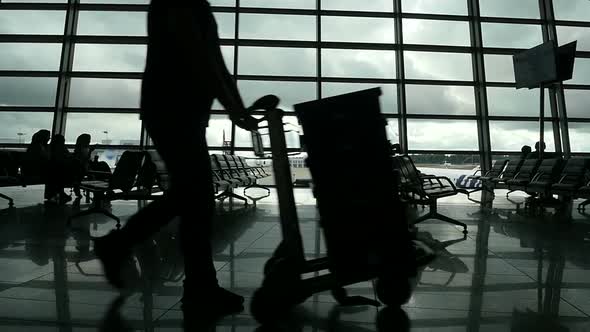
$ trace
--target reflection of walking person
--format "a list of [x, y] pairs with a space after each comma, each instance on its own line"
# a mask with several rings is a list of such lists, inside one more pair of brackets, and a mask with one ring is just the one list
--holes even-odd
[[247, 114], [235, 83], [225, 66], [220, 48], [217, 26], [207, 1], [199, 0], [171, 5], [165, 0], [152, 0], [149, 8], [148, 19], [148, 47], [146, 65], [142, 86], [141, 115], [148, 132], [165, 163], [171, 177], [171, 188], [164, 198], [153, 202], [130, 218], [123, 228], [95, 241], [95, 252], [103, 264], [107, 279], [118, 288], [127, 289], [137, 272], [130, 262], [133, 247], [153, 236], [159, 229], [177, 215], [181, 217], [179, 229], [181, 246], [185, 262], [184, 292], [182, 302], [185, 313], [219, 316], [243, 310], [243, 298], [219, 287], [213, 262], [210, 242], [214, 204], [214, 196], [209, 155], [205, 135], [213, 100], [217, 98], [230, 113], [231, 119], [239, 126], [247, 130], [256, 129], [256, 120]]

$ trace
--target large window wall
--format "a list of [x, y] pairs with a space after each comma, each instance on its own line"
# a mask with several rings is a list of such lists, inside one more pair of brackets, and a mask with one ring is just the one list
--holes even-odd
[[[488, 166], [493, 156], [517, 152], [523, 144], [532, 145], [538, 140], [539, 90], [516, 90], [511, 55], [547, 40], [557, 40], [559, 45], [578, 39], [578, 51], [573, 80], [546, 90], [546, 137], [548, 150], [581, 153], [590, 152], [590, 60], [590, 4], [588, 0], [375, 0], [369, 1], [345, 0], [211, 0], [218, 23], [226, 65], [235, 76], [246, 103], [250, 103], [260, 96], [271, 93], [282, 97], [282, 107], [289, 112], [300, 102], [376, 86], [383, 88], [382, 109], [388, 121], [387, 132], [392, 142], [399, 142], [408, 152], [420, 155], [441, 155], [449, 158], [481, 161]], [[111, 148], [133, 148], [148, 144], [138, 113], [141, 74], [145, 63], [147, 0], [44, 0], [30, 1], [3, 0], [0, 8], [0, 146], [17, 147], [27, 142], [36, 130], [46, 127], [64, 135], [71, 144], [80, 133], [89, 132], [95, 142]], [[223, 150], [224, 141], [232, 140], [235, 150], [245, 153], [251, 145], [249, 134], [234, 127], [222, 107], [216, 102], [207, 137], [213, 150]], [[290, 148], [298, 149], [297, 134], [288, 138]], [[297, 129], [297, 118], [292, 116], [286, 119]]]

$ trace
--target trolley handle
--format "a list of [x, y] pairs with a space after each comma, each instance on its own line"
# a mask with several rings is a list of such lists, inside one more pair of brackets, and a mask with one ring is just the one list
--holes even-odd
[[[267, 95], [260, 98], [254, 102], [251, 106], [247, 108], [247, 111], [251, 112], [259, 110], [263, 110], [267, 113], [271, 111], [278, 111], [278, 106], [281, 100], [275, 95]], [[268, 114], [265, 114], [262, 118], [258, 119], [259, 123], [267, 120]]]

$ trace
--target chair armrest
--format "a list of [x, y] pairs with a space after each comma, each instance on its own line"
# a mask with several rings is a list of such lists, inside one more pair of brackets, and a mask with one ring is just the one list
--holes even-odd
[[535, 175], [531, 180], [530, 182], [533, 182], [539, 179], [539, 178], [545, 174], [545, 173], [541, 171], [536, 174]]
[[87, 170], [87, 174], [96, 175], [101, 175], [112, 176], [112, 173], [108, 172], [98, 171], [93, 171], [89, 170], [88, 172]]

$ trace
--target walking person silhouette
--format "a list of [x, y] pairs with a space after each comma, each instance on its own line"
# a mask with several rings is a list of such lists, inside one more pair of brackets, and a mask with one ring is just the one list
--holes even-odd
[[146, 64], [141, 93], [141, 117], [155, 146], [165, 163], [170, 175], [171, 187], [163, 199], [154, 201], [129, 219], [123, 228], [95, 240], [95, 253], [102, 263], [106, 277], [116, 288], [128, 289], [137, 278], [138, 273], [131, 261], [133, 248], [154, 235], [175, 216], [180, 216], [179, 237], [185, 264], [185, 275], [182, 307], [185, 312], [218, 317], [243, 310], [243, 298], [220, 287], [218, 283], [212, 257], [211, 241], [212, 223], [215, 204], [209, 153], [205, 135], [213, 101], [216, 97], [229, 113], [233, 122], [245, 130], [255, 130], [258, 122], [247, 113], [236, 85], [226, 67], [221, 52], [217, 27], [209, 3], [204, 0], [195, 0], [188, 2], [169, 2], [165, 0], [152, 0], [149, 6], [148, 19], [148, 43]]

